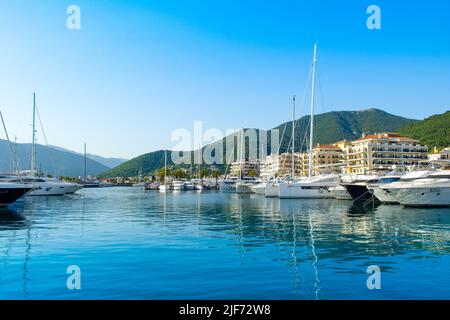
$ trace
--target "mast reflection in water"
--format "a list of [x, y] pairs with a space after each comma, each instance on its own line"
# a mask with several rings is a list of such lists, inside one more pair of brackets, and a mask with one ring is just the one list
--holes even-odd
[[[81, 194], [64, 197], [27, 199], [9, 209], [0, 211], [0, 298], [9, 299], [293, 299], [449, 299], [450, 293], [450, 209], [405, 209], [400, 206], [380, 206], [363, 210], [346, 201], [328, 200], [290, 200], [268, 199], [255, 195], [224, 194], [212, 192], [161, 193], [130, 188], [84, 189]], [[369, 265], [379, 265], [382, 272], [382, 290], [367, 290], [367, 270]], [[66, 269], [70, 265], [78, 265], [82, 271], [81, 290], [68, 290]]]

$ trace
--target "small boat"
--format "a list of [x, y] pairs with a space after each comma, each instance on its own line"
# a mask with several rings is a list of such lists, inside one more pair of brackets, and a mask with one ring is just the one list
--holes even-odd
[[100, 188], [102, 187], [102, 183], [98, 180], [85, 180], [83, 184], [83, 188]]
[[25, 195], [32, 190], [32, 186], [23, 184], [0, 182], [0, 207], [5, 207], [13, 203]]
[[164, 193], [170, 190], [170, 186], [171, 185], [167, 184], [167, 150], [165, 150], [164, 167], [164, 183], [158, 187], [159, 191], [162, 193]]
[[194, 183], [190, 182], [184, 182], [184, 190], [190, 190], [188, 191], [196, 190], [196, 185]]
[[156, 182], [152, 183], [149, 183], [145, 185], [145, 190], [159, 190], [159, 188], [160, 184]]
[[220, 191], [226, 193], [233, 193], [236, 191], [236, 187], [237, 179], [235, 178], [228, 178], [230, 179], [225, 179], [219, 182]]
[[185, 185], [183, 181], [176, 180], [172, 182], [172, 188], [174, 191], [178, 191], [185, 190]]
[[170, 185], [164, 184], [159, 186], [159, 191], [164, 193], [165, 192], [169, 191], [170, 189]]

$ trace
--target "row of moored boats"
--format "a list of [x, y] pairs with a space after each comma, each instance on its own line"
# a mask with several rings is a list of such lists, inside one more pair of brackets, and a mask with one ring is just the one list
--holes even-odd
[[268, 197], [276, 197], [282, 199], [321, 199], [334, 198], [340, 200], [351, 200], [361, 203], [378, 202], [386, 204], [400, 204], [406, 206], [450, 206], [450, 170], [433, 170], [418, 170], [405, 173], [392, 172], [385, 175], [378, 174], [370, 175], [345, 175], [331, 174], [301, 178], [295, 180], [287, 178], [280, 180], [259, 181], [252, 179], [228, 179], [220, 182], [220, 191], [225, 192], [233, 192], [243, 194], [259, 194]]

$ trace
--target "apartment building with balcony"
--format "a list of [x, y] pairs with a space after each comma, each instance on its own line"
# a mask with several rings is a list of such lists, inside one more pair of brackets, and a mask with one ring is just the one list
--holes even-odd
[[[281, 154], [274, 154], [267, 156], [265, 160], [261, 164], [260, 177], [266, 180], [274, 177], [283, 177], [292, 175], [292, 153], [285, 153]], [[302, 176], [301, 163], [301, 153], [294, 153], [294, 172], [296, 177]]]
[[230, 165], [230, 172], [231, 176], [235, 176], [238, 177], [241, 171], [242, 173], [242, 177], [256, 177], [260, 175], [260, 161], [257, 159], [251, 158], [247, 158], [242, 161], [242, 165], [241, 165], [240, 161], [234, 162]]
[[343, 165], [343, 174], [364, 174], [370, 172], [384, 170], [404, 170], [409, 167], [422, 165], [426, 163], [428, 156], [428, 147], [421, 144], [418, 140], [407, 137], [404, 137], [397, 133], [378, 133], [374, 134], [364, 135], [360, 138], [343, 147]]

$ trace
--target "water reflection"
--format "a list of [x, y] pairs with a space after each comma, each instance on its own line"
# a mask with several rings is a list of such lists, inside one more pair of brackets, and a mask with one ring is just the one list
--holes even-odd
[[[214, 192], [202, 192], [170, 193], [148, 192], [130, 189], [86, 190], [80, 195], [68, 198], [36, 198], [26, 201], [17, 209], [0, 211], [0, 247], [4, 253], [2, 263], [9, 268], [8, 260], [20, 264], [20, 298], [34, 298], [32, 287], [42, 283], [29, 274], [37, 262], [44, 271], [48, 266], [40, 255], [47, 254], [51, 263], [60, 259], [66, 265], [68, 256], [76, 255], [77, 263], [89, 265], [93, 280], [101, 282], [101, 273], [111, 265], [115, 282], [134, 277], [135, 281], [124, 287], [145, 285], [159, 291], [159, 298], [180, 293], [178, 297], [215, 298], [250, 297], [255, 298], [305, 298], [312, 299], [339, 298], [338, 289], [329, 285], [345, 276], [349, 282], [356, 274], [365, 277], [365, 266], [372, 261], [383, 264], [383, 271], [394, 273], [400, 261], [419, 260], [426, 267], [430, 260], [448, 256], [450, 249], [450, 209], [406, 209], [400, 206], [357, 207], [346, 201], [326, 200], [283, 200], [252, 195], [223, 194]], [[260, 296], [243, 285], [250, 286], [270, 282]], [[187, 283], [183, 290], [179, 289], [180, 280], [186, 278], [197, 284], [194, 288]], [[146, 269], [142, 276], [136, 269], [135, 265]], [[17, 282], [10, 280], [10, 289], [18, 286]], [[172, 284], [173, 272], [178, 282]], [[53, 283], [50, 273], [48, 283]]]

